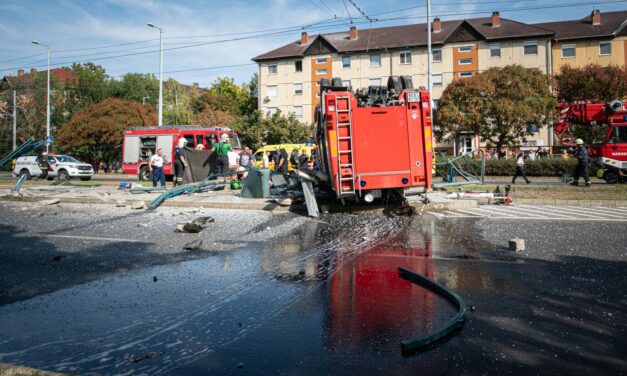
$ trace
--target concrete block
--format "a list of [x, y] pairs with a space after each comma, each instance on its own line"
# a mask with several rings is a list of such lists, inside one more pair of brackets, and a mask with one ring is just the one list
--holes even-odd
[[61, 203], [59, 198], [52, 198], [54, 199], [44, 200], [43, 200], [39, 202], [43, 205], [53, 205]]
[[525, 249], [525, 240], [523, 239], [518, 238], [514, 238], [509, 240], [509, 250], [515, 252], [524, 251]]
[[132, 209], [145, 209], [146, 206], [145, 205], [144, 201], [134, 201], [131, 206]]

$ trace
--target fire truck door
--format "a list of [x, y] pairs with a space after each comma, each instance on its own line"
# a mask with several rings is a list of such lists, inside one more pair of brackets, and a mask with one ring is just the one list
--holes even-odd
[[614, 166], [623, 168], [627, 167], [627, 124], [624, 125], [614, 126], [611, 131], [607, 144], [605, 146], [606, 150], [603, 154], [603, 156], [612, 160], [619, 161], [617, 162], [623, 166]]
[[139, 160], [140, 147], [139, 149], [140, 140], [139, 137], [135, 136], [126, 136], [124, 139], [124, 144], [123, 163], [128, 164], [136, 164]]
[[173, 136], [171, 135], [161, 135], [157, 137], [156, 146], [156, 148], [155, 153], [159, 148], [163, 149], [166, 160], [167, 161], [171, 163], [172, 159], [172, 154]]

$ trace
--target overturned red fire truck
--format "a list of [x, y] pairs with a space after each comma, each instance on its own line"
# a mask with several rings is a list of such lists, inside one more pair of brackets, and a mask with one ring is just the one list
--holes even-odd
[[391, 193], [403, 194], [406, 189], [413, 188], [427, 190], [432, 184], [432, 126], [430, 114], [430, 95], [424, 88], [414, 89], [410, 76], [391, 76], [387, 86], [371, 86], [366, 90], [352, 91], [342, 85], [341, 78], [323, 79], [321, 83], [321, 103], [316, 111], [316, 138], [321, 179], [323, 185], [332, 190], [339, 199], [371, 202], [375, 199]]

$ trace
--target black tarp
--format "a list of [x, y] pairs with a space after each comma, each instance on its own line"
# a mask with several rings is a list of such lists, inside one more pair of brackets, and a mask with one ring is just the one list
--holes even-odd
[[186, 168], [184, 176], [184, 184], [201, 181], [209, 175], [210, 171], [215, 171], [215, 154], [208, 150], [198, 150], [191, 148], [185, 147], [188, 164], [188, 168]]

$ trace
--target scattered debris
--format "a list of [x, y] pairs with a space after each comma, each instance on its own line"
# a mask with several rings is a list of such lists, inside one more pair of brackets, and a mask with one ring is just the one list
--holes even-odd
[[151, 352], [146, 354], [134, 356], [132, 358], [132, 362], [136, 363], [141, 361], [149, 359], [153, 359], [159, 353], [155, 352]]
[[53, 261], [55, 261], [56, 262], [65, 260], [68, 257], [64, 255], [58, 255], [53, 257]]
[[469, 309], [470, 309], [471, 312], [474, 312], [476, 309], [475, 305], [471, 305]]
[[196, 239], [184, 245], [184, 249], [187, 250], [199, 250], [202, 244], [202, 239]]
[[138, 222], [137, 227], [146, 227], [149, 225], [146, 223], [139, 223]]
[[158, 280], [157, 276], [153, 276], [153, 282], [157, 282]]
[[58, 198], [54, 198], [52, 199], [40, 201], [40, 204], [45, 205], [54, 205], [60, 203], [60, 199]]
[[207, 216], [205, 217], [200, 217], [194, 220], [189, 222], [179, 223], [177, 225], [176, 231], [179, 232], [194, 233], [198, 233], [203, 230], [203, 227], [208, 223], [216, 221], [213, 217]]
[[146, 207], [144, 201], [134, 201], [131, 206], [132, 209], [145, 209]]
[[127, 205], [122, 201], [117, 201], [116, 203], [116, 207], [124, 207]]
[[236, 367], [239, 369], [243, 369], [244, 368], [244, 364], [242, 363], [238, 363]]
[[509, 250], [515, 252], [524, 251], [525, 249], [525, 240], [523, 239], [518, 238], [514, 238], [510, 240], [509, 241]]

